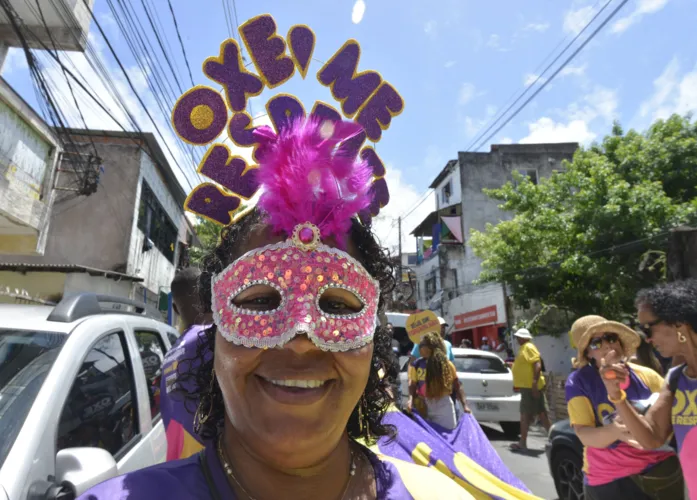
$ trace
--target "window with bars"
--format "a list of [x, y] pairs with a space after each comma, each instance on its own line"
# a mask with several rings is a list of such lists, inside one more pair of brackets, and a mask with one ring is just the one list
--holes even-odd
[[177, 240], [177, 231], [175, 226], [155, 196], [152, 190], [144, 180], [142, 186], [139, 211], [138, 223], [138, 227], [144, 234], [146, 238], [146, 246], [150, 240], [154, 246], [172, 263], [174, 263], [175, 251]]

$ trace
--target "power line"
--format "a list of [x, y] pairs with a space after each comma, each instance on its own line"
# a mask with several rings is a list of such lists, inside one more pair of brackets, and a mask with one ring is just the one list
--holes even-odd
[[[596, 13], [591, 19], [550, 63], [545, 68], [535, 79], [533, 82], [526, 86], [523, 92], [502, 112], [500, 112], [498, 118], [491, 122], [488, 128], [483, 132], [478, 134], [466, 151], [476, 151], [478, 148], [473, 147], [480, 142], [481, 138], [485, 136], [512, 108], [539, 82], [544, 78], [545, 73], [547, 73], [562, 56], [582, 35], [591, 25], [605, 10], [614, 0], [608, 0]], [[545, 60], [546, 61], [568, 37], [567, 35]], [[543, 62], [540, 66], [545, 63]]]
[[527, 99], [499, 126], [482, 140], [475, 150], [478, 149], [495, 135], [512, 120], [560, 73], [576, 56], [610, 21], [621, 10], [628, 0], [623, 0], [609, 15], [582, 43], [562, 64], [552, 75], [535, 90], [531, 96]]
[[[512, 120], [548, 85], [609, 22], [623, 7], [629, 0], [622, 0], [620, 4], [609, 15], [581, 44], [541, 86], [537, 88], [533, 94], [526, 100], [498, 127], [490, 134], [480, 141], [478, 146], [473, 149], [471, 145], [467, 151], [475, 151], [488, 141]], [[598, 13], [592, 18], [580, 32], [545, 70], [545, 73], [577, 39], [609, 5], [614, 0], [608, 0]], [[480, 136], [474, 141], [477, 141], [493, 127], [525, 94], [529, 90], [541, 79], [543, 72], [508, 109]], [[426, 199], [422, 199], [415, 207], [402, 217], [406, 217], [419, 207]], [[424, 197], [433, 191], [430, 189], [424, 193]]]
[[168, 0], [169, 7], [175, 28], [180, 45], [188, 72], [192, 86], [196, 86], [195, 85], [188, 59], [184, 45], [182, 39], [178, 24], [171, 1], [172, 0]]

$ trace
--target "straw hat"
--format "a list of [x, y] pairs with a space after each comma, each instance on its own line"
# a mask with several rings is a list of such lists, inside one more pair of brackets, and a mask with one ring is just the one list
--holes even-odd
[[600, 316], [589, 315], [580, 318], [574, 322], [569, 333], [572, 347], [577, 347], [577, 358], [572, 360], [574, 367], [579, 368], [585, 366], [588, 362], [584, 355], [584, 353], [591, 339], [599, 333], [616, 333], [619, 337], [626, 356], [631, 357], [636, 351], [640, 344], [640, 337], [636, 332], [627, 326], [621, 323], [608, 320]]

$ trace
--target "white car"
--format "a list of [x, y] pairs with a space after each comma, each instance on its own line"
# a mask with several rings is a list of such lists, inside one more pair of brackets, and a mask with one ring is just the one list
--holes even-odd
[[106, 479], [164, 461], [167, 447], [165, 432], [159, 413], [159, 378], [164, 355], [178, 336], [177, 331], [160, 320], [140, 302], [85, 293], [66, 298], [54, 307], [13, 304], [0, 304], [0, 484], [0, 500], [48, 500], [73, 498]]
[[[514, 391], [512, 372], [502, 359], [494, 353], [474, 349], [452, 348], [459, 380], [467, 396], [468, 405], [476, 419], [481, 422], [494, 422], [500, 424], [505, 434], [511, 437], [516, 437], [520, 431], [520, 394]], [[408, 363], [405, 363], [400, 374], [403, 404], [407, 401], [409, 393], [407, 373]]]

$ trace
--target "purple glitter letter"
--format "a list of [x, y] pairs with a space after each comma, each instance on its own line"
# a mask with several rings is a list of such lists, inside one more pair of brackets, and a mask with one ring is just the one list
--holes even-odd
[[342, 116], [337, 110], [330, 106], [320, 101], [316, 101], [314, 105], [312, 110], [311, 115], [321, 118], [325, 120], [338, 121], [342, 121]]
[[367, 71], [357, 74], [357, 69], [360, 57], [360, 45], [354, 40], [349, 40], [342, 47], [320, 70], [318, 74], [318, 79], [322, 85], [330, 87], [333, 97], [342, 103], [343, 113], [348, 117], [352, 117], [378, 88], [382, 80], [379, 74], [373, 71]]
[[286, 94], [279, 94], [268, 101], [266, 106], [268, 114], [275, 128], [278, 132], [289, 123], [292, 118], [301, 117], [305, 117], [305, 111], [299, 100], [293, 96]]
[[206, 154], [202, 161], [199, 170], [200, 173], [213, 180], [234, 193], [244, 198], [248, 199], [253, 196], [258, 189], [259, 185], [256, 176], [256, 168], [252, 169], [247, 169], [247, 165], [243, 158], [237, 157], [232, 157], [228, 148], [222, 145], [214, 144]]
[[195, 187], [186, 200], [184, 206], [185, 209], [209, 220], [211, 220], [223, 225], [229, 225], [232, 221], [230, 213], [236, 210], [240, 205], [240, 198], [228, 195], [221, 191], [219, 187], [211, 183], [204, 183]]
[[254, 145], [255, 143], [253, 136], [254, 127], [252, 125], [252, 118], [246, 113], [236, 113], [230, 120], [228, 127], [228, 132], [231, 139], [236, 145], [243, 147], [248, 147]]
[[291, 28], [287, 37], [291, 54], [295, 64], [301, 74], [303, 80], [306, 76], [314, 49], [315, 39], [315, 35], [309, 27], [302, 25], [296, 25]]
[[295, 67], [291, 58], [285, 56], [286, 45], [284, 39], [276, 34], [276, 25], [274, 19], [267, 14], [253, 18], [240, 26], [239, 31], [255, 66], [269, 88], [274, 88], [280, 85], [292, 77]]
[[361, 110], [356, 121], [363, 126], [369, 139], [375, 142], [380, 141], [382, 130], [389, 128], [391, 118], [401, 113], [404, 107], [404, 101], [394, 88], [389, 83], [384, 82], [368, 102]]
[[219, 57], [212, 57], [205, 60], [203, 68], [206, 76], [222, 85], [225, 89], [228, 105], [235, 112], [245, 111], [247, 97], [259, 95], [263, 89], [263, 82], [255, 75], [246, 71], [242, 63], [238, 46], [235, 40], [227, 40], [221, 44]]
[[376, 217], [379, 213], [381, 208], [385, 206], [389, 203], [390, 197], [388, 187], [384, 178], [381, 178], [374, 181], [370, 189], [372, 196], [372, 201], [370, 207], [370, 213], [372, 217]]
[[[228, 115], [225, 102], [218, 92], [208, 87], [202, 86], [196, 86], [182, 95], [175, 105], [172, 116], [172, 120], [175, 131], [185, 142], [197, 145], [205, 145], [217, 138], [225, 127]], [[207, 107], [207, 112], [212, 113], [210, 124], [204, 129], [195, 127], [192, 121], [192, 111], [199, 106]]]
[[365, 160], [371, 168], [375, 177], [384, 177], [386, 172], [385, 168], [383, 163], [373, 148], [369, 146], [367, 146], [361, 150], [360, 155], [361, 159]]

